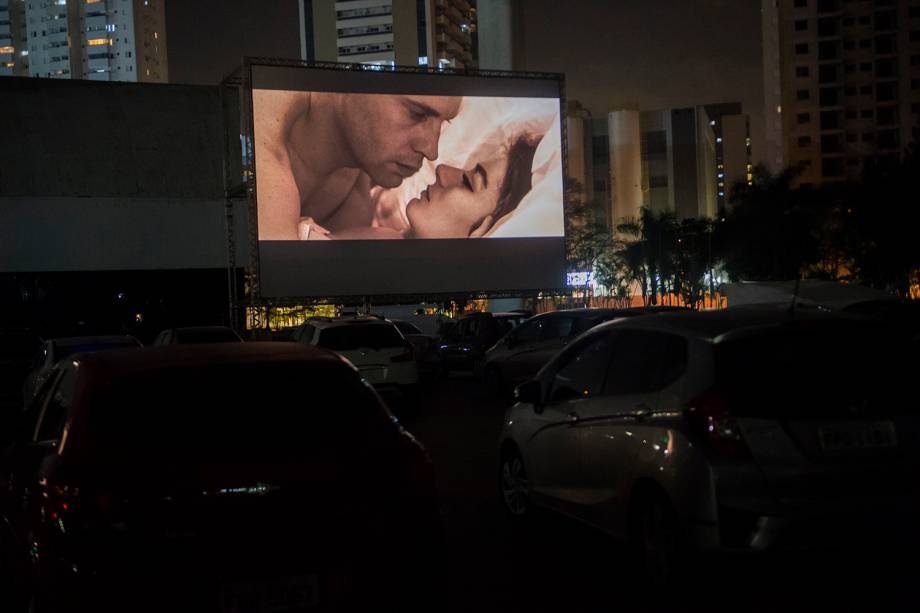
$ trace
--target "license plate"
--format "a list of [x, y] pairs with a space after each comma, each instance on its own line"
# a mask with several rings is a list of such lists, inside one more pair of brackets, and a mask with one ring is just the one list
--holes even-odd
[[822, 449], [826, 451], [839, 451], [886, 448], [895, 447], [897, 443], [894, 425], [890, 422], [878, 422], [869, 424], [844, 424], [820, 427], [818, 432]]
[[276, 581], [227, 585], [221, 591], [221, 613], [282, 613], [315, 609], [320, 603], [318, 578], [314, 573], [300, 576], [280, 579]]

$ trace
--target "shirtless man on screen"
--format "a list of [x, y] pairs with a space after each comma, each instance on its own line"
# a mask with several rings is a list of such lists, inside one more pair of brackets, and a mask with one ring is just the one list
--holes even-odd
[[253, 90], [257, 174], [259, 240], [292, 240], [321, 238], [338, 230], [370, 225], [374, 215], [374, 200], [371, 194], [373, 187], [394, 188], [419, 170], [424, 159], [435, 160], [438, 156], [438, 145], [443, 124], [457, 115], [462, 98], [455, 96], [429, 96], [373, 94], [310, 93], [273, 90]]

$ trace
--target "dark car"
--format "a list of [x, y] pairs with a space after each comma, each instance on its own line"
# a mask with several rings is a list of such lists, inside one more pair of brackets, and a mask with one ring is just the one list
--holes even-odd
[[28, 405], [33, 399], [37, 391], [43, 384], [56, 364], [62, 360], [78, 353], [84, 353], [122, 348], [141, 348], [141, 344], [135, 337], [127, 335], [115, 335], [111, 336], [87, 336], [56, 338], [45, 340], [39, 347], [33, 358], [31, 369], [22, 386], [22, 404]]
[[573, 309], [543, 313], [528, 320], [510, 332], [486, 352], [482, 365], [481, 375], [492, 391], [509, 399], [514, 388], [535, 375], [539, 369], [572, 340], [583, 332], [607, 321], [656, 313], [687, 310], [682, 307], [657, 306], [619, 309], [595, 308]]
[[154, 341], [153, 345], [188, 344], [215, 343], [237, 343], [242, 341], [239, 335], [231, 328], [224, 326], [196, 326], [190, 327], [171, 328], [161, 332]]
[[493, 346], [502, 337], [527, 319], [526, 314], [517, 312], [501, 313], [478, 312], [466, 315], [444, 332], [439, 349], [443, 374], [447, 374], [451, 371], [458, 370], [472, 371], [484, 355], [486, 350]]
[[[412, 608], [437, 586], [440, 527], [431, 463], [421, 445], [403, 429], [354, 367], [332, 352], [295, 343], [245, 343], [150, 348], [142, 351], [113, 351], [80, 355], [59, 365], [55, 380], [26, 411], [21, 438], [5, 455], [0, 551], [16, 551], [18, 575], [9, 568], [6, 576], [26, 577], [33, 610], [187, 610], [206, 611], [393, 610]], [[424, 608], [435, 611], [441, 606], [427, 602]]]
[[36, 352], [40, 344], [39, 337], [26, 328], [8, 328], [0, 330], [0, 441], [7, 440], [13, 419], [22, 409], [22, 390]]

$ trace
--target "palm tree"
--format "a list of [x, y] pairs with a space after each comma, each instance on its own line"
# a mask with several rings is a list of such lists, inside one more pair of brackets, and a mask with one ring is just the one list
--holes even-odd
[[677, 235], [677, 218], [673, 211], [655, 211], [647, 207], [641, 207], [638, 219], [628, 219], [617, 225], [617, 232], [634, 237], [633, 241], [625, 241], [624, 257], [633, 276], [640, 281], [645, 303], [653, 305], [658, 304], [659, 291], [663, 296], [666, 291], [663, 272], [671, 272]]

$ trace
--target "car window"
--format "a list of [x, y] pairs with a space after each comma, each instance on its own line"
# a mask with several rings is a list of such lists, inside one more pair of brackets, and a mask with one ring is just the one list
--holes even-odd
[[610, 357], [611, 342], [608, 334], [602, 334], [591, 337], [576, 347], [572, 348], [562, 366], [554, 373], [550, 397], [551, 401], [561, 401], [598, 395], [603, 388], [605, 375], [607, 371]]
[[306, 323], [302, 324], [297, 333], [297, 340], [303, 343], [311, 344], [315, 331], [316, 327], [310, 324]]
[[406, 342], [394, 325], [380, 323], [371, 324], [346, 324], [324, 329], [320, 333], [317, 345], [321, 347], [335, 351], [348, 351], [363, 348], [381, 349], [405, 346]]
[[542, 323], [545, 318], [530, 321], [521, 325], [515, 329], [513, 339], [518, 342], [528, 342], [538, 340], [542, 332]]
[[642, 330], [621, 330], [613, 334], [613, 349], [604, 389], [604, 395], [618, 395], [648, 393], [660, 390], [672, 383], [686, 370], [687, 360], [687, 345], [685, 339], [676, 335]]
[[41, 412], [36, 430], [34, 441], [46, 441], [59, 440], [65, 424], [68, 410], [70, 406], [77, 378], [77, 368], [70, 367], [65, 369], [53, 389], [47, 403]]
[[408, 322], [402, 321], [397, 321], [393, 323], [401, 333], [405, 334], [423, 334], [421, 330], [414, 325]]
[[554, 340], [571, 336], [575, 318], [561, 316], [559, 317], [550, 317], [543, 320], [541, 335], [541, 340]]
[[41, 368], [45, 363], [48, 356], [48, 347], [46, 343], [43, 343], [39, 349], [34, 355], [31, 366], [32, 371], [33, 370]]
[[71, 344], [64, 346], [57, 345], [56, 349], [55, 361], [59, 361], [77, 353], [86, 352], [94, 352], [115, 349], [138, 347], [137, 341], [130, 337], [126, 337], [122, 339], [115, 339], [97, 342], [91, 341], [84, 343]]
[[908, 390], [920, 371], [920, 353], [916, 344], [902, 337], [898, 331], [867, 325], [857, 325], [853, 322], [793, 322], [715, 344], [714, 351], [717, 382], [733, 412], [740, 416], [792, 419], [831, 418], [901, 414], [918, 414], [918, 404], [909, 398]]

